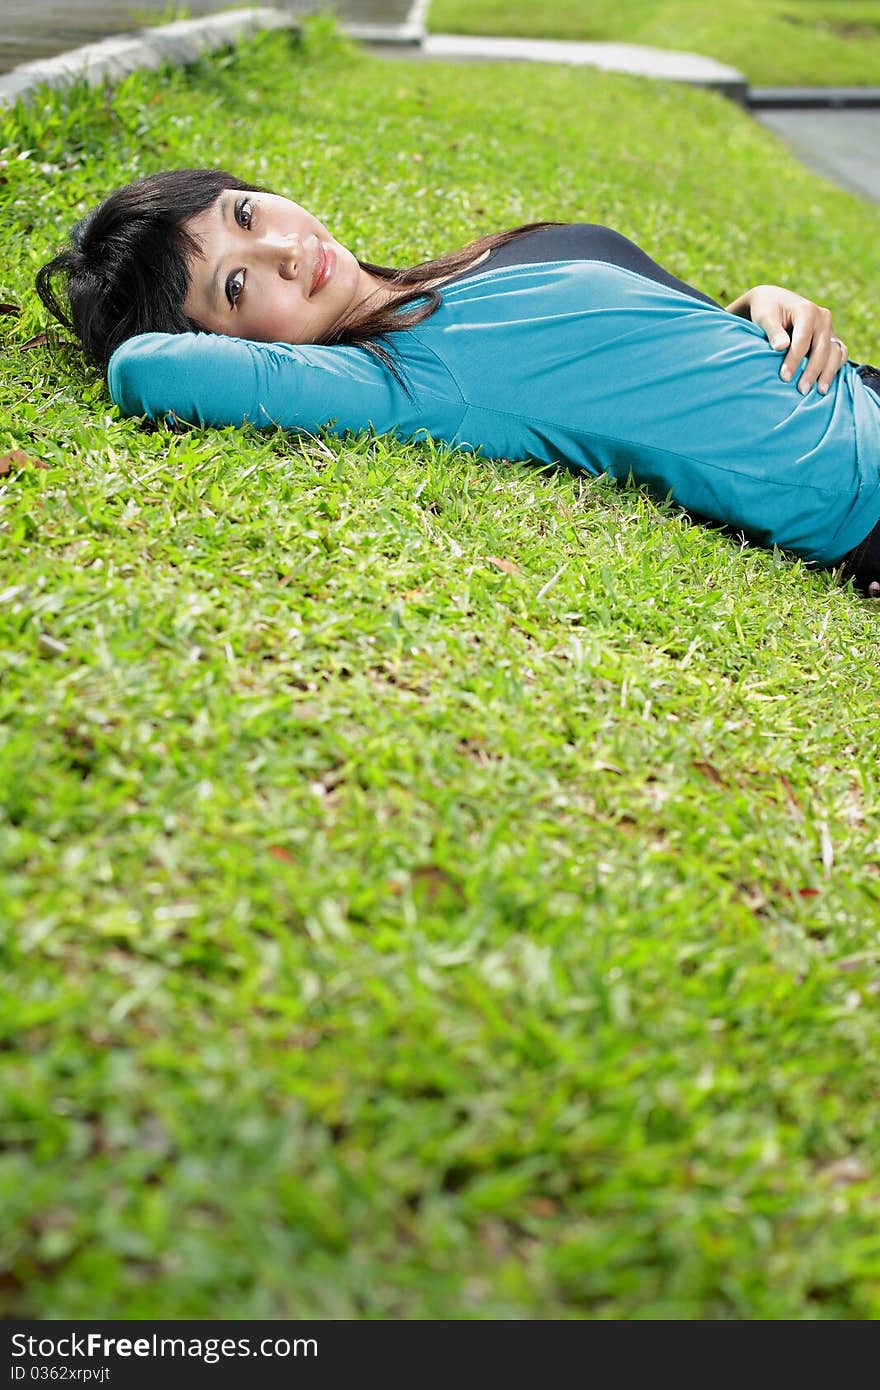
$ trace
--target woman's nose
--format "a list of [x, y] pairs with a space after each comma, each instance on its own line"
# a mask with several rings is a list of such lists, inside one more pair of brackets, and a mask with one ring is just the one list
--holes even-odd
[[260, 252], [270, 268], [276, 268], [282, 278], [292, 280], [296, 278], [302, 261], [302, 243], [296, 234], [283, 235], [279, 234], [267, 234], [261, 239]]

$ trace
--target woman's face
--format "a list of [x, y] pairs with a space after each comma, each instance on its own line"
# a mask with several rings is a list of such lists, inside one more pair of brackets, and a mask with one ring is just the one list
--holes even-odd
[[353, 254], [333, 238], [320, 222], [300, 206], [278, 195], [225, 189], [212, 206], [185, 225], [201, 244], [202, 256], [189, 263], [191, 281], [183, 307], [187, 316], [210, 332], [265, 342], [313, 343], [324, 342], [341, 317], [382, 285], [361, 268]]

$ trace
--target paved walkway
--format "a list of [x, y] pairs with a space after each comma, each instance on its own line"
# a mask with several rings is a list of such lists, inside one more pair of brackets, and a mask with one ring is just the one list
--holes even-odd
[[[535, 61], [588, 66], [715, 89], [748, 107], [755, 119], [785, 140], [805, 165], [844, 188], [880, 203], [880, 89], [749, 89], [746, 78], [736, 70], [699, 55], [618, 43], [585, 43], [426, 34], [426, 0], [337, 0], [337, 14], [346, 31], [384, 52], [426, 59]], [[157, 67], [168, 61], [184, 62], [258, 28], [294, 24], [310, 7], [310, 0], [280, 0], [281, 7], [211, 14], [224, 0], [189, 0], [191, 20], [130, 33], [132, 10], [119, 0], [0, 0], [4, 10], [0, 58], [0, 107], [41, 82], [58, 83], [84, 72], [94, 81], [115, 80], [137, 67]], [[71, 45], [99, 35], [116, 34], [122, 26], [127, 33], [71, 50]], [[167, 7], [167, 0], [136, 0], [142, 13]]]
[[444, 60], [521, 61], [595, 67], [603, 70], [674, 81], [721, 91], [735, 100], [745, 101], [748, 85], [745, 76], [737, 70], [709, 58], [686, 52], [656, 49], [639, 45], [609, 42], [581, 42], [453, 35], [426, 34], [421, 46], [424, 57]]
[[846, 190], [880, 203], [880, 107], [872, 109], [858, 108], [834, 109], [800, 108], [774, 109], [754, 109], [751, 114], [764, 126], [783, 138], [805, 166]]

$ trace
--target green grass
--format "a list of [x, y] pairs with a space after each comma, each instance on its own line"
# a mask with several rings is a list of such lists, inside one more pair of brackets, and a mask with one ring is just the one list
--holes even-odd
[[230, 431], [171, 433], [122, 419], [72, 349], [27, 344], [44, 323], [29, 284], [69, 220], [116, 183], [156, 168], [217, 160], [301, 199], [357, 250], [388, 261], [435, 254], [486, 229], [544, 216], [607, 221], [719, 298], [770, 279], [831, 303], [854, 358], [877, 359], [876, 209], [810, 176], [738, 108], [711, 94], [576, 71], [421, 65], [359, 57], [314, 32], [302, 47], [277, 34], [187, 72], [128, 78], [114, 94], [76, 90], [2, 118], [5, 243], [0, 299], [23, 309], [3, 316], [1, 453], [20, 448], [36, 461], [0, 479], [0, 907], [3, 1015], [0, 1192], [0, 1312], [30, 1317], [875, 1318], [880, 1312], [880, 1133], [877, 1122], [880, 875], [876, 610], [834, 578], [692, 525], [672, 507], [603, 482], [366, 436], [337, 441]]
[[712, 5], [703, 0], [550, 0], [537, 6], [530, 0], [431, 0], [428, 21], [432, 32], [536, 37], [572, 40], [624, 42], [702, 54], [738, 68], [755, 85], [878, 85], [880, 70], [880, 5], [877, 0], [730, 0], [724, 5]]

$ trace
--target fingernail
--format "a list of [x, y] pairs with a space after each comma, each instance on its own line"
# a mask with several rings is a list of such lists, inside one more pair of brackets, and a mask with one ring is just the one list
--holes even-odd
[[810, 387], [807, 383], [801, 382], [798, 386], [798, 390], [804, 395], [808, 394]]
[[826, 394], [829, 388], [828, 384], [820, 383], [819, 388], [820, 393]]
[[782, 379], [787, 382], [791, 380], [791, 371], [787, 368], [783, 368], [780, 374]]

